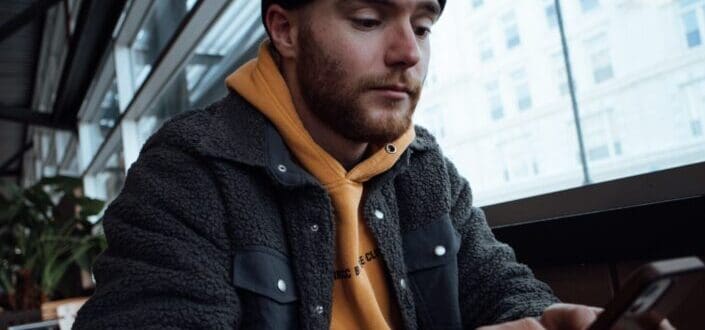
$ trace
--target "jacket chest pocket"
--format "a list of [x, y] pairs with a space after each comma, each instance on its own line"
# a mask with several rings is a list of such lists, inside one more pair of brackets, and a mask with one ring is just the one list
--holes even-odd
[[264, 247], [249, 247], [235, 253], [233, 267], [233, 283], [237, 290], [242, 308], [240, 329], [296, 329], [298, 325], [297, 305], [298, 297], [293, 274], [286, 256], [272, 249]]
[[403, 234], [404, 257], [417, 311], [417, 315], [422, 329], [460, 329], [462, 326], [459, 306], [457, 256], [461, 241], [460, 236], [452, 225], [449, 216], [445, 215], [438, 221], [413, 231]]

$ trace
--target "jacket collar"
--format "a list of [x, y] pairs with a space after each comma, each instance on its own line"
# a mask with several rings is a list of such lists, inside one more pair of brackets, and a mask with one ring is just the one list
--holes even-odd
[[[318, 182], [311, 175], [297, 164], [273, 124], [252, 105], [236, 92], [229, 90], [228, 95], [205, 110], [211, 112], [210, 120], [196, 148], [202, 155], [213, 158], [221, 159], [257, 167], [264, 167], [275, 179], [286, 186], [293, 186]], [[416, 137], [407, 150], [411, 152], [420, 152], [436, 148], [436, 143], [431, 134], [421, 127], [415, 126]], [[399, 164], [410, 162], [407, 155]], [[396, 165], [393, 170], [401, 167]]]

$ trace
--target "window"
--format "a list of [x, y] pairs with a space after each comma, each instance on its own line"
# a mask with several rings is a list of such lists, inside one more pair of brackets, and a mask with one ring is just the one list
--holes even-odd
[[504, 111], [501, 97], [497, 81], [489, 83], [485, 85], [485, 89], [487, 94], [488, 102], [490, 109], [491, 118], [496, 121], [504, 117]]
[[[692, 1], [649, 2], [633, 3], [635, 11], [626, 19], [621, 11], [605, 11], [604, 19], [610, 23], [597, 27], [589, 23], [565, 22], [591, 38], [583, 39], [577, 34], [568, 38], [573, 74], [580, 87], [576, 93], [581, 122], [588, 175], [591, 182], [598, 182], [642, 174], [705, 161], [705, 145], [702, 134], [703, 114], [703, 96], [701, 92], [705, 87], [700, 81], [705, 75], [705, 58], [692, 48], [676, 46], [688, 44], [684, 34], [684, 14], [695, 12], [694, 25], [702, 27], [701, 11], [705, 1]], [[630, 28], [636, 26], [647, 38], [635, 38]], [[599, 120], [590, 116], [605, 109], [612, 109]]]
[[682, 19], [685, 30], [685, 37], [688, 48], [692, 48], [698, 46], [702, 43], [701, 38], [700, 31], [698, 25], [698, 20], [695, 11], [690, 11], [682, 15]]
[[488, 35], [485, 35], [479, 38], [478, 46], [480, 53], [480, 60], [484, 62], [491, 60], [494, 56], [494, 53], [492, 48], [491, 41]]
[[500, 142], [497, 147], [501, 154], [504, 165], [502, 176], [506, 182], [514, 182], [529, 179], [534, 176], [539, 175], [539, 166], [536, 160], [535, 150], [532, 147], [531, 143], [532, 137], [529, 135], [515, 136], [507, 140]]
[[[487, 2], [482, 19], [467, 21], [467, 15], [472, 9], [471, 2], [448, 1], [443, 24], [436, 25], [436, 34], [444, 38], [431, 38], [433, 54], [478, 54], [484, 34], [494, 36], [487, 27], [489, 22], [498, 22], [499, 31], [491, 62], [469, 61], [463, 57], [453, 60], [432, 54], [429, 69], [443, 78], [431, 88], [425, 88], [414, 119], [415, 123], [425, 126], [438, 127], [438, 122], [423, 114], [435, 107], [443, 109], [442, 123], [446, 137], [438, 140], [446, 155], [472, 184], [477, 205], [485, 205], [577, 186], [582, 182], [581, 162], [573, 156], [580, 153], [575, 125], [565, 125], [574, 122], [570, 103], [556, 93], [556, 82], [551, 78], [555, 70], [550, 53], [546, 53], [546, 49], [560, 49], [561, 41], [558, 29], [546, 29], [545, 1], [512, 1], [503, 3], [500, 10], [495, 10], [494, 3]], [[522, 52], [504, 51], [508, 35], [521, 45]], [[463, 43], [456, 40], [467, 40], [468, 35], [476, 36], [476, 42]]]
[[593, 81], [598, 84], [610, 79], [614, 76], [611, 60], [608, 42], [607, 38], [605, 34], [600, 34], [586, 42], [586, 48], [589, 53], [589, 57], [592, 69]]
[[555, 4], [551, 3], [546, 5], [544, 10], [546, 15], [547, 23], [549, 28], [553, 28], [557, 27], [558, 23], [558, 19]]
[[502, 22], [504, 27], [504, 31], [506, 40], [506, 45], [507, 49], [511, 49], [516, 47], [520, 45], [521, 41], [520, 37], [517, 23], [515, 14], [513, 11], [502, 17]]
[[511, 74], [511, 79], [513, 80], [515, 87], [515, 92], [517, 108], [520, 112], [531, 108], [532, 104], [531, 94], [529, 88], [529, 86], [525, 70], [521, 69], [516, 71]]
[[99, 109], [99, 116], [97, 120], [98, 125], [101, 136], [105, 138], [111, 129], [115, 126], [117, 118], [119, 117], [120, 112], [119, 108], [117, 84], [116, 80], [114, 79], [109, 90], [107, 91], [100, 104]]
[[256, 54], [257, 47], [265, 35], [264, 30], [259, 20], [259, 1], [236, 1], [231, 3], [196, 46], [187, 63], [172, 79], [151, 107], [136, 122], [138, 142], [141, 145], [168, 119], [179, 113], [206, 105], [225, 95], [226, 91], [223, 81], [223, 77], [233, 71], [249, 58], [242, 58], [246, 54]]
[[581, 8], [583, 12], [587, 12], [591, 11], [595, 9], [599, 6], [599, 1], [597, 0], [579, 0], [580, 2]]
[[[705, 161], [705, 56], [702, 45], [705, 0], [655, 1], [628, 1], [629, 7], [601, 11], [600, 21], [575, 19], [565, 20], [569, 58], [565, 58], [557, 25], [557, 13], [552, 1], [492, 1], [448, 1], [442, 22], [431, 39], [433, 52], [427, 82], [413, 121], [434, 131], [443, 150], [473, 186], [476, 204], [480, 206], [581, 186], [587, 178], [593, 183], [692, 163]], [[136, 143], [125, 143], [125, 151], [103, 142], [106, 132], [129, 130], [129, 125], [115, 128], [120, 117], [116, 101], [123, 85], [141, 84], [196, 0], [154, 0], [144, 19], [136, 20], [131, 33], [123, 36], [120, 62], [114, 65], [130, 79], [120, 79], [117, 88], [110, 73], [94, 92], [92, 111], [80, 120], [81, 138], [75, 152], [68, 148], [62, 164], [43, 164], [45, 159], [59, 158], [58, 151], [42, 147], [53, 142], [36, 136], [38, 162], [29, 163], [34, 173], [51, 172], [57, 166], [81, 169], [76, 171], [101, 182], [107, 197], [120, 189], [125, 166], [125, 156]], [[141, 144], [167, 119], [176, 114], [208, 104], [226, 93], [222, 79], [252, 56], [265, 34], [259, 20], [259, 1], [231, 1], [224, 10], [218, 10], [218, 20], [202, 22], [209, 27], [207, 34], [193, 36], [199, 40], [188, 57], [180, 59], [170, 72], [170, 78], [144, 106], [127, 119], [139, 131]], [[568, 14], [600, 10], [609, 2], [562, 1]], [[575, 121], [569, 90], [566, 61], [574, 76], [578, 117]], [[84, 152], [84, 145], [94, 150], [103, 143], [100, 165], [94, 154]], [[466, 19], [478, 7], [484, 8], [475, 20]], [[497, 27], [497, 35], [489, 32], [494, 23]], [[91, 164], [89, 173], [85, 173], [86, 163]], [[521, 51], [506, 51], [521, 47]]]
[[84, 185], [86, 189], [86, 195], [93, 198], [101, 199], [109, 203], [118, 195], [124, 185], [125, 175], [124, 159], [122, 146], [120, 144], [110, 155], [106, 161], [97, 172], [91, 174], [87, 174], [84, 180]]
[[79, 126], [79, 130], [83, 152], [84, 169], [88, 163], [90, 158], [94, 156], [108, 135], [115, 126], [120, 113], [118, 97], [119, 98], [116, 79], [113, 76], [108, 88], [100, 99], [96, 111], [91, 111], [92, 113], [82, 120]]
[[150, 12], [130, 45], [131, 71], [134, 89], [136, 90], [146, 78], [159, 55], [178, 28], [181, 22], [192, 8], [195, 2], [187, 0], [155, 0], [151, 7]]
[[612, 109], [608, 108], [599, 112], [586, 115], [580, 119], [583, 126], [583, 133], [586, 143], [586, 152], [588, 162], [598, 162], [622, 154], [621, 142], [616, 137], [616, 132], [611, 126], [613, 122], [609, 119], [612, 115]]
[[705, 75], [680, 86], [680, 93], [686, 97], [680, 102], [684, 103], [685, 113], [684, 117], [687, 124], [683, 125], [693, 138], [702, 140], [705, 121]]

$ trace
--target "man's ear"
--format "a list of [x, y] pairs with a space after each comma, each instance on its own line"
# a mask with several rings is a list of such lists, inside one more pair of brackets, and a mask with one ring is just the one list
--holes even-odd
[[270, 6], [266, 13], [265, 22], [270, 34], [272, 43], [275, 48], [283, 58], [295, 58], [297, 53], [297, 34], [295, 13], [275, 4]]

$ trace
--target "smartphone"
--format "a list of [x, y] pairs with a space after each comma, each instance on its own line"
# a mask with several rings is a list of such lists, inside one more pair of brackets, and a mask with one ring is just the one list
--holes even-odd
[[588, 330], [645, 330], [658, 329], [660, 324], [674, 308], [678, 306], [691, 290], [702, 278], [705, 273], [705, 265], [698, 257], [685, 257], [648, 263], [631, 273], [623, 287], [607, 305], [604, 310]]

